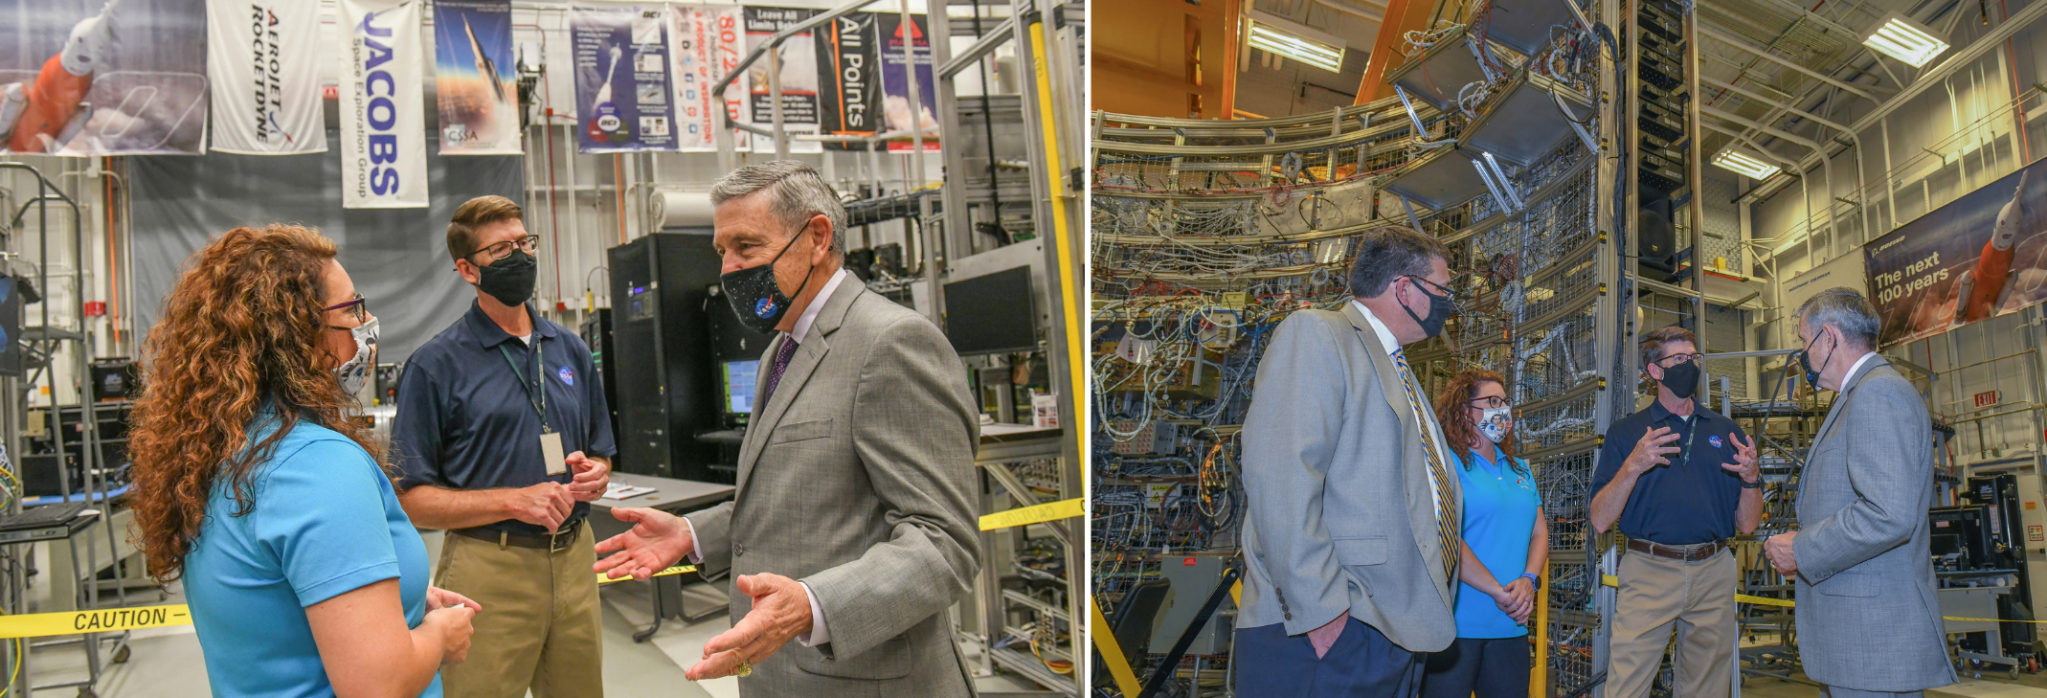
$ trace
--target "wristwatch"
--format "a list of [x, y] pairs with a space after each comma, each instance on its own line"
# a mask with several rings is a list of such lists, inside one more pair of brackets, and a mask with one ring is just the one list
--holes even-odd
[[1743, 481], [1741, 485], [1741, 489], [1759, 489], [1764, 485], [1760, 479], [1754, 482]]
[[1532, 584], [1532, 590], [1539, 591], [1542, 586], [1542, 579], [1537, 575], [1524, 572], [1520, 577], [1530, 580]]

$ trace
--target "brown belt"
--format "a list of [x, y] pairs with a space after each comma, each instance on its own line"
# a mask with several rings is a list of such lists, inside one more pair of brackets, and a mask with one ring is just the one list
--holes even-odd
[[554, 535], [532, 535], [515, 533], [483, 527], [450, 530], [451, 533], [487, 542], [524, 548], [547, 550], [551, 552], [557, 552], [568, 548], [577, 538], [583, 518], [563, 525]]
[[1722, 541], [1686, 546], [1668, 546], [1641, 539], [1629, 539], [1627, 546], [1630, 550], [1649, 554], [1660, 557], [1688, 562], [1695, 562], [1708, 559], [1726, 547], [1726, 543]]

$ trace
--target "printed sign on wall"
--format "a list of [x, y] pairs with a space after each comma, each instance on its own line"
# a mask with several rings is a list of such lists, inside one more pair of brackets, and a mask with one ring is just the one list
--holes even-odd
[[[933, 56], [924, 15], [911, 15], [911, 23], [905, 25], [900, 14], [882, 14], [879, 27], [883, 42], [881, 53], [882, 81], [885, 94], [885, 132], [900, 132], [919, 127], [934, 132], [937, 128]], [[939, 149], [935, 133], [926, 132], [923, 143], [926, 150], [934, 151]], [[890, 142], [890, 151], [909, 151], [912, 147], [912, 141]], [[911, 97], [910, 80], [916, 80], [918, 93], [915, 108]], [[914, 58], [914, 72], [906, 58]], [[906, 55], [906, 46], [911, 47]]]
[[423, 110], [424, 47], [420, 34], [422, 16], [420, 0], [341, 0], [342, 19], [347, 38], [341, 52], [343, 85], [339, 90], [344, 208], [415, 208], [429, 205]]
[[204, 149], [208, 100], [207, 0], [0, 0], [0, 47], [0, 131], [0, 152], [83, 156], [203, 153]]
[[579, 124], [579, 151], [589, 153], [678, 150], [670, 76], [669, 11], [665, 4], [576, 5], [571, 5], [571, 31]]
[[[733, 6], [678, 5], [673, 7], [670, 33], [671, 49], [675, 62], [674, 92], [679, 149], [685, 151], [713, 151], [717, 149], [715, 129], [718, 125], [715, 109], [723, 108], [738, 122], [747, 100], [746, 84], [743, 77], [727, 89], [721, 104], [711, 91], [735, 69], [745, 53], [740, 7]], [[733, 129], [736, 151], [750, 150], [749, 132]]]
[[1880, 343], [1886, 346], [1936, 335], [1960, 326], [2023, 309], [2047, 300], [2047, 160], [2042, 160], [1953, 201], [1866, 244], [1869, 282], [1881, 322]]
[[[825, 77], [825, 89], [820, 95], [824, 133], [832, 135], [865, 136], [876, 133], [881, 110], [881, 87], [876, 14], [855, 12], [834, 19], [816, 33], [820, 75]], [[831, 143], [826, 146], [838, 150], [865, 150], [864, 143]]]
[[[811, 31], [790, 36], [780, 47], [779, 84], [782, 94], [784, 132], [788, 136], [819, 133], [819, 74], [814, 42]], [[809, 8], [743, 7], [748, 51], [764, 44], [777, 32], [808, 20], [816, 11]], [[768, 57], [764, 56], [749, 66], [747, 80], [751, 99], [749, 116], [753, 124], [770, 129], [773, 120]], [[822, 152], [822, 143], [815, 141], [791, 141], [790, 152]], [[773, 144], [761, 143], [756, 148], [770, 149]]]
[[510, 0], [435, 0], [436, 87], [441, 155], [522, 154], [520, 119], [512, 37]]
[[318, 4], [278, 0], [211, 0], [209, 4], [208, 71], [215, 88], [211, 90], [211, 149], [244, 154], [286, 154], [319, 153], [327, 150], [318, 66], [320, 21]]

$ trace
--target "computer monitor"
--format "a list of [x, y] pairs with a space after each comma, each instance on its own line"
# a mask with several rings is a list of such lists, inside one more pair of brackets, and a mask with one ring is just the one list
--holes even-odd
[[725, 395], [724, 410], [727, 414], [746, 415], [751, 413], [756, 389], [756, 379], [758, 360], [724, 361], [722, 368]]
[[1930, 537], [1930, 553], [1932, 557], [1942, 557], [1963, 552], [1963, 546], [1962, 537], [1957, 534], [1935, 534]]
[[1030, 270], [1027, 266], [947, 283], [944, 288], [946, 334], [957, 352], [962, 355], [991, 354], [1030, 351], [1037, 349], [1037, 322]]

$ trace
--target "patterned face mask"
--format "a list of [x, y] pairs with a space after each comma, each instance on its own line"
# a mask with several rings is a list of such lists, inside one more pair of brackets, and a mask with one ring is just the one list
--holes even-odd
[[1486, 439], [1496, 444], [1504, 442], [1512, 427], [1511, 407], [1485, 408], [1475, 426]]

